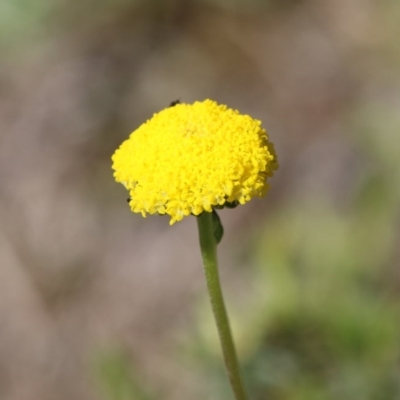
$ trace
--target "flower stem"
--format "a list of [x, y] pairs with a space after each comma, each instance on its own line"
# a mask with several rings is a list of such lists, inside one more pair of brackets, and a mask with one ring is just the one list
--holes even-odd
[[213, 228], [212, 214], [208, 212], [204, 212], [197, 217], [200, 243], [207, 285], [212, 307], [223, 352], [224, 360], [231, 386], [235, 395], [235, 400], [246, 400], [248, 399], [241, 377], [236, 352], [233, 341], [220, 283], [217, 260], [216, 243]]

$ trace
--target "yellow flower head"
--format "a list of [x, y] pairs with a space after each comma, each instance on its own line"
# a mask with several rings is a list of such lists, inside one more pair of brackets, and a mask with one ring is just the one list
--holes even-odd
[[133, 212], [145, 214], [167, 214], [171, 216], [170, 225], [191, 214], [196, 215], [234, 204], [244, 204], [254, 197], [262, 197], [268, 189], [267, 178], [272, 176], [278, 165], [273, 145], [268, 139], [267, 133], [261, 126], [261, 122], [210, 100], [189, 104], [177, 104], [156, 114], [130, 135], [115, 152], [112, 158], [115, 179], [126, 187], [130, 194], [130, 207]]

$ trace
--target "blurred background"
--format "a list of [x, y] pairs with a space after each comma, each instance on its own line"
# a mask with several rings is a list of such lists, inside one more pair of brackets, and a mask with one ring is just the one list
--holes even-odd
[[194, 217], [169, 227], [168, 218], [153, 216], [146, 219], [129, 211], [124, 188], [113, 181], [110, 156], [123, 140], [144, 121], [176, 99], [186, 102], [211, 98], [262, 120], [277, 150], [280, 166], [266, 198], [220, 214], [226, 232], [219, 251], [222, 280], [246, 382], [253, 400], [400, 399], [400, 215], [398, 206], [400, 198], [400, 2], [395, 0], [109, 0], [57, 1], [1, 0], [0, 7], [0, 396], [1, 400], [119, 400], [232, 399], [223, 366], [204, 282]]

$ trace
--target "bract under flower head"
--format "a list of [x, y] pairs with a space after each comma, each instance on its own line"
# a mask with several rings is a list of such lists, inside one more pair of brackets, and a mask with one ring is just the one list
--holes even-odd
[[212, 212], [213, 207], [221, 208], [226, 204], [237, 202], [244, 204], [254, 197], [262, 197], [268, 189], [267, 177], [271, 177], [278, 166], [273, 144], [269, 141], [266, 131], [261, 126], [261, 122], [210, 100], [189, 104], [181, 103], [157, 113], [130, 135], [115, 152], [112, 158], [115, 179], [129, 190], [131, 211], [144, 215], [148, 214], [167, 214], [171, 216], [170, 225], [191, 214], [198, 215], [204, 212]]

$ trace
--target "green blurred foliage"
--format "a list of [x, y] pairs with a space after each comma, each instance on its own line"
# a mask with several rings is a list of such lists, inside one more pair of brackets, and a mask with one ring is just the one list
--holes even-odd
[[110, 350], [98, 354], [95, 361], [95, 376], [97, 379], [97, 386], [104, 400], [150, 400], [155, 399], [149, 393], [144, 384], [137, 379], [137, 375], [132, 366], [132, 363], [122, 351]]

